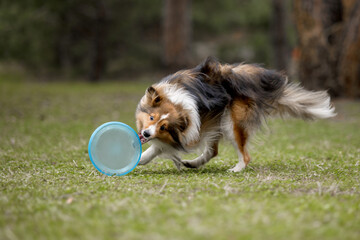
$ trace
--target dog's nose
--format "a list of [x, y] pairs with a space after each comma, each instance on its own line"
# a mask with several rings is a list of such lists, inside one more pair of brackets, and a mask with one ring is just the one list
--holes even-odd
[[143, 134], [143, 136], [147, 138], [150, 137], [150, 133], [148, 131], [144, 131]]

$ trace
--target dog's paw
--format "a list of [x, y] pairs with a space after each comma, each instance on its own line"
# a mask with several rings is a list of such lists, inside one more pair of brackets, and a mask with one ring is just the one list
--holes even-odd
[[174, 161], [173, 159], [173, 162], [178, 171], [181, 171], [181, 163], [177, 162], [179, 161]]
[[198, 166], [194, 164], [194, 161], [192, 160], [183, 160], [182, 163], [185, 167], [190, 168], [198, 168]]
[[236, 166], [228, 170], [228, 172], [241, 172], [244, 168], [245, 170], [245, 166], [243, 165], [237, 164]]
[[140, 160], [138, 163], [138, 165], [146, 165], [150, 162], [148, 161]]

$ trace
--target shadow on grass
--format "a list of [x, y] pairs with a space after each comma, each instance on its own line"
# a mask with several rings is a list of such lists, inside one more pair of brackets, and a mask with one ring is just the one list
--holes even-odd
[[250, 163], [248, 167], [242, 171], [237, 173], [227, 171], [233, 166], [228, 164], [224, 165], [214, 165], [204, 166], [198, 169], [192, 169], [182, 168], [180, 171], [173, 167], [162, 168], [162, 169], [144, 166], [138, 167], [136, 169], [131, 175], [137, 176], [144, 175], [172, 175], [176, 176], [193, 175], [211, 175], [215, 176], [222, 175], [233, 176], [245, 174], [255, 174], [266, 175], [271, 174], [280, 175], [285, 173], [287, 174], [296, 173], [300, 171], [309, 172], [315, 171], [319, 171], [319, 169], [314, 162], [301, 160], [300, 159], [297, 161], [292, 160], [286, 161], [278, 161], [260, 162], [256, 162]]
[[148, 175], [172, 175], [176, 176], [193, 175], [237, 175], [237, 174], [254, 172], [256, 171], [252, 168], [247, 168], [241, 172], [239, 173], [235, 173], [227, 171], [230, 167], [228, 165], [224, 165], [222, 166], [215, 166], [217, 167], [211, 166], [207, 166], [197, 169], [190, 169], [182, 168], [181, 170], [177, 170], [174, 166], [174, 168], [160, 169], [154, 169], [143, 167], [146, 169], [138, 169], [132, 173], [133, 176]]

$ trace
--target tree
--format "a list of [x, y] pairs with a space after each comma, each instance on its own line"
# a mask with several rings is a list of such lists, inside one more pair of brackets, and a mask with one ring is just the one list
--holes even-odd
[[163, 62], [166, 66], [171, 68], [178, 67], [184, 67], [189, 65], [190, 59], [190, 52], [191, 30], [191, 0], [164, 0], [163, 25]]
[[107, 34], [106, 27], [107, 27], [106, 20], [106, 10], [103, 1], [99, 1], [95, 3], [96, 13], [95, 13], [93, 29], [92, 34], [92, 48], [91, 61], [90, 74], [89, 79], [94, 82], [99, 81], [105, 71], [106, 61], [105, 47], [106, 41], [106, 32]]
[[282, 0], [272, 0], [272, 14], [271, 35], [274, 54], [273, 52], [273, 59], [275, 68], [279, 70], [287, 70], [288, 54], [288, 47], [286, 33], [286, 11], [285, 2]]
[[299, 70], [299, 76], [305, 87], [316, 90], [327, 88], [332, 96], [337, 96], [360, 97], [360, 1], [352, 0], [295, 0], [295, 15], [299, 38], [300, 52], [301, 52]]
[[339, 84], [343, 87], [344, 95], [352, 97], [360, 97], [360, 2], [358, 0], [351, 11], [351, 5], [345, 9], [350, 13], [344, 16], [348, 19], [346, 19], [346, 23], [343, 31], [344, 33], [341, 40], [341, 44], [342, 48], [338, 51], [339, 58], [339, 62], [337, 70], [338, 74], [338, 78]]

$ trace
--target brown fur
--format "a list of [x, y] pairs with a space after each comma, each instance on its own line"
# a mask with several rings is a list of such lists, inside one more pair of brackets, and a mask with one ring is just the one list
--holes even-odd
[[217, 156], [218, 154], [218, 147], [219, 141], [217, 141], [213, 144], [212, 148], [213, 150], [213, 154], [211, 158], [213, 158]]
[[234, 126], [233, 124], [234, 135], [237, 146], [239, 150], [242, 154], [244, 158], [244, 162], [246, 166], [250, 161], [250, 156], [246, 148], [249, 137], [249, 130], [245, 129], [248, 127], [246, 123], [250, 120], [252, 115], [251, 113], [250, 100], [246, 99], [242, 99], [240, 98], [235, 100], [234, 100], [231, 106], [231, 115], [233, 122]]

